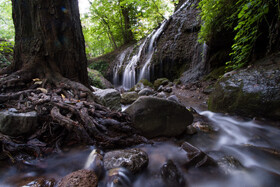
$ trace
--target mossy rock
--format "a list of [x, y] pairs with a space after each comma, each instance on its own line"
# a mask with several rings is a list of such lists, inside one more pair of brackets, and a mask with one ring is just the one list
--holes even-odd
[[222, 77], [223, 74], [224, 76], [225, 70], [225, 66], [223, 66], [212, 70], [209, 74], [204, 77], [204, 80], [217, 80]]
[[113, 87], [111, 83], [103, 77], [103, 76], [99, 71], [88, 68], [88, 74], [89, 80], [89, 84], [98, 88], [104, 89], [107, 88], [111, 88]]
[[146, 87], [150, 87], [152, 88], [155, 86], [153, 84], [146, 79], [142, 79], [138, 82], [140, 83], [144, 83], [142, 84]]
[[168, 84], [169, 82], [170, 81], [166, 78], [160, 78], [154, 81], [154, 87], [156, 90], [160, 87], [159, 86], [163, 85], [164, 86]]
[[229, 73], [225, 75], [228, 75], [223, 77], [215, 84], [214, 91], [209, 95], [208, 106], [209, 110], [216, 112], [220, 112], [236, 114], [248, 117], [265, 117], [273, 119], [280, 119], [280, 83], [279, 85], [280, 77], [280, 66], [276, 64], [271, 64], [273, 65], [257, 66], [253, 67], [249, 69], [244, 69], [233, 72], [235, 73]]

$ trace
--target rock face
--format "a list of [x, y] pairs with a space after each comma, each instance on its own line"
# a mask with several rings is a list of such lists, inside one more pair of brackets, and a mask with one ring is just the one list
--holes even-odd
[[109, 170], [114, 168], [118, 168], [122, 167], [127, 169], [132, 173], [134, 174], [140, 171], [146, 167], [147, 167], [149, 161], [147, 153], [139, 149], [134, 148], [136, 149], [123, 150], [119, 150], [106, 153], [104, 157], [104, 165], [106, 170]]
[[12, 136], [17, 136], [34, 132], [36, 129], [38, 125], [37, 120], [37, 114], [35, 111], [31, 112], [23, 113], [17, 113], [16, 110], [8, 109], [10, 110], [2, 111], [0, 113], [0, 132], [2, 132], [4, 134]]
[[163, 99], [149, 96], [141, 97], [125, 110], [131, 117], [133, 123], [132, 125], [138, 130], [142, 131], [143, 135], [149, 138], [160, 136], [168, 136], [168, 137], [180, 135], [186, 130], [187, 126], [191, 124], [193, 120], [192, 114], [183, 106], [177, 103]]
[[212, 93], [209, 98], [208, 107], [211, 111], [220, 112], [236, 113], [240, 115], [252, 117], [256, 116], [267, 117], [271, 118], [280, 119], [280, 53], [261, 60], [256, 64], [249, 68], [226, 74], [219, 80], [215, 86], [215, 89]]
[[139, 97], [138, 93], [133, 91], [134, 92], [126, 92], [122, 94], [121, 95], [121, 103], [124, 104], [130, 104], [137, 100]]
[[97, 102], [104, 105], [105, 106], [113, 110], [120, 111], [121, 109], [121, 103], [120, 105], [121, 98], [120, 94], [117, 90], [113, 89], [107, 89], [103, 90], [99, 90], [95, 92], [93, 92], [93, 94], [95, 97]]
[[58, 187], [96, 187], [98, 183], [98, 180], [94, 172], [93, 171], [82, 169], [84, 170], [79, 170], [75, 172], [71, 173], [63, 178], [62, 179], [58, 184]]

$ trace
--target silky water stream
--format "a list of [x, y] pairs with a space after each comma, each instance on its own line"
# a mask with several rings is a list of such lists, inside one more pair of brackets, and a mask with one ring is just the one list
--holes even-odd
[[[139, 187], [156, 186], [165, 186], [163, 181], [157, 174], [164, 163], [168, 160], [172, 160], [182, 174], [185, 181], [186, 186], [248, 186], [258, 187], [267, 186], [280, 186], [280, 135], [279, 122], [261, 122], [253, 120], [245, 120], [241, 118], [214, 113], [207, 111], [198, 112], [209, 121], [211, 131], [206, 132], [200, 131], [196, 134], [191, 136], [187, 135], [181, 140], [175, 140], [161, 141], [151, 145], [141, 145], [136, 146], [149, 154], [149, 165], [144, 171], [131, 179], [129, 186]], [[0, 186], [22, 186], [24, 180], [30, 178], [40, 178], [38, 177], [53, 178], [56, 180], [74, 171], [84, 168], [91, 151], [95, 147], [90, 147], [85, 150], [74, 150], [64, 154], [60, 154], [43, 160], [35, 160], [27, 162], [31, 167], [20, 168], [13, 166], [1, 167], [0, 172]], [[186, 169], [182, 166], [186, 159], [187, 152], [177, 145], [186, 141], [197, 147], [213, 158], [219, 164], [219, 171], [215, 171], [203, 168], [198, 168]], [[103, 180], [99, 186], [114, 186], [112, 183], [108, 184]], [[123, 171], [124, 179], [128, 179]], [[32, 183], [30, 183], [24, 186], [31, 186]]]

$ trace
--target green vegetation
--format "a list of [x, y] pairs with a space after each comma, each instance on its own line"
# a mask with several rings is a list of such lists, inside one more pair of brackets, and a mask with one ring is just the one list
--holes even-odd
[[101, 73], [95, 70], [90, 70], [92, 71], [88, 71], [89, 83], [91, 85], [98, 88], [102, 89], [106, 88], [103, 86], [103, 84], [100, 78], [102, 75], [100, 74]]
[[108, 0], [91, 0], [90, 14], [85, 15], [82, 19], [83, 27], [83, 31], [85, 38], [87, 50], [86, 51], [89, 56], [98, 56], [109, 52], [125, 44], [135, 41], [137, 41], [144, 37], [154, 29], [163, 19], [168, 17], [173, 12], [174, 8], [174, 1], [156, 0], [149, 1], [143, 0], [136, 1], [134, 0], [120, 0], [116, 1]]
[[153, 84], [146, 79], [142, 79], [138, 82], [141, 83], [146, 87], [148, 87], [153, 88]]
[[14, 42], [8, 42], [4, 40], [5, 41], [0, 41], [0, 68], [2, 68], [6, 67], [11, 64], [11, 62], [13, 58], [13, 50]]
[[249, 61], [252, 54], [257, 40], [262, 33], [261, 26], [262, 28], [262, 24], [266, 24], [269, 29], [270, 25], [267, 20], [267, 16], [270, 11], [277, 10], [277, 15], [273, 15], [279, 19], [279, 1], [277, 0], [209, 0], [203, 0], [198, 4], [201, 10], [201, 17], [203, 22], [199, 36], [199, 42], [206, 42], [210, 40], [212, 36], [222, 30], [231, 30], [235, 33], [234, 42], [232, 46], [231, 61], [226, 63], [227, 65], [227, 69], [237, 69], [241, 67]]
[[12, 18], [12, 7], [11, 0], [0, 0], [0, 39], [11, 40], [13, 40], [14, 39], [15, 31]]
[[101, 61], [96, 61], [93, 63], [89, 64], [89, 65], [88, 67], [95, 70], [99, 71], [103, 76], [105, 75], [109, 65], [107, 62]]

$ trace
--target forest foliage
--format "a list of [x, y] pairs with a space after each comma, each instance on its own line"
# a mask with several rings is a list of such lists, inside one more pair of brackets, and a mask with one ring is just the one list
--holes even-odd
[[166, 0], [150, 0], [152, 1], [140, 0], [137, 1], [133, 0], [90, 0], [91, 3], [90, 12], [82, 17], [83, 28], [87, 49], [87, 54], [91, 56], [98, 56], [109, 52], [121, 46], [130, 42], [137, 41], [146, 36], [164, 20], [162, 19], [168, 18], [174, 10], [174, 4], [178, 1]]
[[199, 4], [199, 8], [201, 9], [201, 18], [203, 23], [199, 34], [199, 38], [200, 42], [206, 42], [210, 41], [211, 37], [222, 30], [232, 30], [235, 36], [233, 39], [232, 52], [230, 53], [231, 61], [226, 63], [228, 69], [237, 69], [241, 67], [249, 61], [253, 52], [254, 47], [257, 40], [262, 34], [262, 28], [264, 23], [269, 30], [271, 26], [267, 18], [269, 12], [277, 9], [275, 16], [279, 21], [279, 0], [201, 0]]

